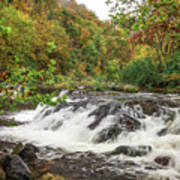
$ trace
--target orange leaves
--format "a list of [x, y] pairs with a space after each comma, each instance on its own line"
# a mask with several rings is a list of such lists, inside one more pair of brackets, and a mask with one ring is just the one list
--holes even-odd
[[0, 72], [0, 81], [4, 81], [5, 77], [7, 73], [5, 72]]
[[79, 67], [81, 70], [81, 71], [85, 73], [86, 71], [86, 64], [85, 63], [81, 63], [79, 66]]

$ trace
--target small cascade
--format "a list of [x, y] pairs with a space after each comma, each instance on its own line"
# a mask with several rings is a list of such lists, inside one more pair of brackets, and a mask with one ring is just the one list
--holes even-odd
[[[171, 95], [162, 95], [145, 93], [129, 94], [122, 93], [118, 96], [94, 96], [80, 96], [70, 95], [65, 104], [59, 104], [54, 107], [43, 106], [39, 105], [34, 111], [23, 111], [9, 116], [6, 118], [14, 118], [19, 121], [26, 122], [25, 124], [17, 127], [0, 129], [0, 138], [11, 141], [31, 142], [38, 146], [48, 146], [54, 148], [60, 148], [66, 152], [85, 152], [90, 151], [96, 153], [102, 153], [108, 156], [108, 161], [112, 162], [124, 159], [133, 161], [142, 165], [142, 168], [146, 171], [151, 170], [150, 165], [158, 167], [158, 170], [151, 172], [151, 176], [158, 177], [172, 177], [176, 179], [180, 178], [180, 123], [180, 111], [179, 96]], [[60, 96], [64, 95], [64, 91]]]

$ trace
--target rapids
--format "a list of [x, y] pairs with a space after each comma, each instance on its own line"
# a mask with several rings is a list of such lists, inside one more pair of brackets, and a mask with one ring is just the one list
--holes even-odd
[[[91, 151], [98, 154], [110, 154], [108, 161], [114, 161], [129, 160], [141, 164], [141, 171], [150, 171], [152, 179], [164, 179], [168, 178], [172, 180], [180, 179], [180, 95], [164, 95], [149, 93], [138, 93], [134, 94], [126, 93], [104, 94], [100, 95], [96, 94], [81, 94], [78, 92], [73, 92], [68, 98], [66, 103], [51, 107], [39, 105], [35, 110], [26, 110], [7, 115], [2, 118], [11, 119], [25, 123], [17, 127], [0, 127], [0, 138], [7, 141], [29, 143], [29, 142], [41, 147], [47, 146], [61, 149], [65, 152], [82, 152]], [[146, 167], [151, 165], [157, 169], [153, 171]]]

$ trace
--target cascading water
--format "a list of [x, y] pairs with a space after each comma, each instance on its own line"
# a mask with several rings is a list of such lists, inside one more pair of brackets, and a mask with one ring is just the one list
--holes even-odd
[[5, 118], [13, 118], [18, 121], [26, 122], [25, 124], [17, 127], [7, 128], [0, 128], [0, 135], [1, 139], [12, 141], [31, 142], [38, 146], [49, 146], [55, 148], [60, 148], [67, 152], [77, 152], [92, 151], [96, 153], [104, 153], [110, 155], [108, 161], [115, 162], [113, 161], [130, 160], [140, 164], [141, 164], [142, 171], [150, 171], [149, 165], [158, 168], [154, 171], [151, 171], [151, 176], [155, 179], [168, 178], [173, 180], [180, 179], [180, 116], [179, 95], [161, 95], [144, 93], [132, 94], [128, 94], [122, 93], [122, 94], [111, 96], [88, 96], [81, 98], [73, 96], [68, 98], [66, 103], [55, 106], [56, 107], [38, 106], [34, 111], [23, 111], [10, 115]]

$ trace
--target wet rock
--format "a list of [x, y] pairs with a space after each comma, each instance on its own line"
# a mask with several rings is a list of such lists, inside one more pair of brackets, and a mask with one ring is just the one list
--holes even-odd
[[145, 173], [137, 171], [135, 170], [140, 166], [135, 163], [131, 161], [117, 161], [117, 160], [114, 162], [110, 160], [107, 160], [107, 156], [103, 155], [98, 155], [91, 152], [86, 152], [84, 153], [75, 153], [67, 154], [63, 156], [59, 159], [56, 159], [53, 163], [49, 164], [49, 168], [48, 172], [52, 173], [53, 174], [61, 175], [67, 179], [80, 180], [121, 180], [119, 179], [126, 180], [140, 180], [147, 175]]
[[73, 104], [73, 111], [75, 112], [76, 111], [81, 107], [86, 108], [88, 103], [88, 101], [80, 101]]
[[173, 122], [176, 116], [176, 112], [174, 111], [172, 111], [168, 109], [169, 110], [165, 109], [164, 110], [163, 114], [162, 112], [162, 117], [165, 122], [165, 123], [172, 122]]
[[15, 147], [12, 152], [12, 154], [17, 154], [18, 155], [24, 148], [24, 147], [22, 143], [18, 143]]
[[56, 105], [54, 111], [52, 112], [56, 113], [54, 112], [58, 112], [63, 108], [68, 107], [68, 104], [66, 103], [62, 104], [60, 104]]
[[121, 105], [111, 104], [111, 103], [109, 104], [99, 106], [96, 110], [95, 110], [88, 115], [89, 117], [91, 116], [95, 116], [95, 121], [88, 126], [88, 128], [93, 129], [94, 129], [99, 125], [103, 118], [107, 117], [106, 116], [115, 114], [117, 111], [117, 110], [121, 108]]
[[3, 169], [1, 167], [0, 169], [0, 180], [6, 180], [6, 175]]
[[154, 159], [154, 161], [158, 164], [162, 165], [163, 166], [168, 166], [170, 162], [171, 158], [167, 156], [161, 156]]
[[159, 108], [157, 104], [152, 101], [148, 100], [144, 101], [145, 100], [132, 100], [134, 101], [129, 101], [124, 104], [127, 106], [132, 107], [138, 104], [141, 106], [144, 114], [151, 115], [159, 110]]
[[52, 124], [54, 125], [50, 128], [55, 131], [56, 130], [60, 128], [63, 124], [63, 121], [59, 121], [54, 124]]
[[35, 159], [36, 161], [37, 157], [36, 153], [39, 151], [37, 147], [31, 144], [26, 144], [24, 148], [19, 154], [19, 155], [27, 164], [31, 165], [34, 161]]
[[42, 118], [44, 118], [50, 115], [50, 114], [53, 112], [49, 109], [44, 112], [46, 113], [44, 113]]
[[168, 132], [168, 128], [164, 128], [157, 133], [158, 135], [159, 136], [163, 136], [167, 134]]
[[18, 122], [13, 119], [0, 119], [0, 126], [12, 127], [20, 125], [24, 124], [22, 122]]
[[48, 173], [44, 175], [40, 178], [36, 180], [66, 180], [61, 176], [54, 175], [50, 173]]
[[73, 108], [74, 113], [76, 111], [80, 108], [83, 107], [81, 108], [86, 108], [88, 103], [90, 102], [87, 100], [85, 101], [73, 102], [61, 104], [56, 105], [56, 106], [53, 112], [57, 112], [64, 108], [72, 106]]
[[17, 155], [7, 155], [3, 165], [3, 168], [5, 171], [8, 179], [17, 180], [30, 180], [32, 178], [32, 174], [30, 170], [23, 160]]
[[158, 99], [158, 103], [161, 107], [162, 106], [173, 108], [179, 107], [180, 103], [179, 105], [179, 102], [166, 98], [167, 99]]
[[101, 143], [109, 140], [114, 141], [117, 137], [122, 131], [122, 129], [116, 125], [113, 126], [105, 129], [104, 129], [99, 133], [97, 138], [95, 138], [95, 143]]
[[[141, 128], [141, 123], [137, 120], [133, 118], [124, 111], [120, 110], [119, 111], [116, 115], [112, 121], [115, 124], [113, 124], [109, 127], [105, 128], [98, 133], [97, 137], [94, 138], [94, 142], [96, 143], [100, 143], [108, 141], [113, 141], [117, 139], [118, 135], [124, 131], [127, 132], [132, 132], [137, 130]], [[97, 124], [99, 120], [100, 119], [96, 119], [92, 124], [88, 126], [90, 129], [95, 127]], [[111, 113], [114, 113], [115, 111], [115, 109], [112, 109]], [[102, 115], [101, 118], [103, 115], [102, 113]], [[116, 107], [117, 109], [117, 106]]]
[[0, 140], [0, 151], [5, 154], [6, 153], [11, 153], [13, 148], [16, 146], [16, 143], [9, 142], [3, 141]]
[[120, 113], [117, 122], [118, 120], [118, 123], [121, 127], [123, 130], [130, 132], [130, 131], [134, 131], [141, 128], [141, 123], [137, 120], [133, 118], [129, 115], [125, 113]]
[[155, 112], [157, 112], [159, 108], [158, 107], [157, 105], [149, 103], [145, 102], [147, 103], [141, 103], [141, 104], [143, 111], [144, 114], [151, 115]]
[[147, 152], [148, 154], [151, 150], [152, 152], [152, 150], [151, 146], [138, 146], [132, 147], [134, 146], [130, 146], [122, 145], [124, 146], [120, 146], [115, 149], [115, 150], [110, 153], [112, 155], [124, 154], [125, 155], [134, 157], [138, 156], [142, 156], [147, 155]]

